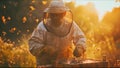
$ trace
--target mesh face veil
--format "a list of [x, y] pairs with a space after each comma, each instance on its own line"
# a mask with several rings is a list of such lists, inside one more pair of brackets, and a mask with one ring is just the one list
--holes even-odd
[[73, 21], [73, 16], [71, 11], [69, 11], [71, 10], [66, 7], [65, 6], [63, 2], [62, 1], [58, 1], [54, 0], [56, 1], [52, 1], [47, 9], [45, 9], [43, 17], [43, 21], [44, 25], [48, 32], [54, 33], [55, 35], [60, 36], [62, 37], [67, 35], [70, 31]]

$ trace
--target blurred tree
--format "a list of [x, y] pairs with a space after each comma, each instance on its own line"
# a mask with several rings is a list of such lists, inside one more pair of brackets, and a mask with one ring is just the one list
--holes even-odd
[[120, 39], [120, 7], [116, 8], [115, 8], [111, 11], [113, 12], [110, 12], [106, 13], [102, 21], [102, 23], [110, 27], [111, 28], [110, 31], [112, 32], [109, 32], [109, 35], [113, 36], [115, 41], [116, 41]]
[[94, 31], [93, 30], [96, 25], [97, 23], [98, 25], [98, 18], [97, 9], [96, 11], [95, 7], [93, 3], [88, 3], [87, 5], [83, 5], [75, 6], [75, 3], [74, 2], [70, 2], [66, 4], [71, 10], [73, 13], [73, 18], [75, 22], [80, 26], [78, 27], [82, 27], [81, 28], [85, 33], [86, 34], [91, 34], [89, 33]]
[[[118, 7], [114, 8], [111, 12], [106, 13], [101, 23], [102, 29], [101, 30], [105, 29], [104, 30], [105, 31], [107, 32], [103, 32], [107, 35], [105, 36], [113, 37], [115, 44], [115, 48], [116, 46], [118, 53], [117, 51], [116, 58], [116, 59], [120, 59], [120, 53], [119, 55], [120, 47], [120, 7]], [[105, 28], [105, 27], [106, 27], [107, 28]]]

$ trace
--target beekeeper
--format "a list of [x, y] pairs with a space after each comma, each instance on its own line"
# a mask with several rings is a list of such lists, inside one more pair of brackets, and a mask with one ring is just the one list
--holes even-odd
[[31, 54], [35, 56], [37, 61], [37, 65], [41, 65], [52, 64], [59, 64], [64, 63], [68, 60], [70, 60], [73, 56], [79, 57], [85, 52], [86, 48], [85, 43], [86, 43], [86, 39], [84, 34], [80, 28], [78, 26], [73, 20], [71, 11], [67, 8], [63, 2], [64, 1], [58, 0], [53, 0], [49, 5], [44, 11], [44, 14], [43, 21], [41, 21], [37, 27], [32, 34], [32, 35], [29, 41], [29, 49], [31, 53]]

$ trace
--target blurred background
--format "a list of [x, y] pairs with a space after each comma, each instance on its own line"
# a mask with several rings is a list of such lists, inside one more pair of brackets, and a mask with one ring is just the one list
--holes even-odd
[[[112, 67], [120, 66], [120, 53], [119, 55], [120, 49], [120, 0], [103, 0], [105, 1], [97, 0], [64, 0], [66, 6], [70, 8], [73, 14], [73, 18], [74, 20], [79, 26], [82, 29], [86, 36], [87, 40], [87, 50], [85, 54], [85, 58], [87, 59], [102, 60], [103, 56], [105, 55], [109, 64], [109, 66], [114, 66]], [[31, 67], [35, 67], [35, 57], [30, 54], [28, 48], [29, 48], [27, 43], [33, 31], [42, 19], [43, 14], [43, 10], [48, 6], [51, 0], [0, 0], [0, 66], [15, 67], [13, 66], [20, 67], [25, 67], [23, 66]]]

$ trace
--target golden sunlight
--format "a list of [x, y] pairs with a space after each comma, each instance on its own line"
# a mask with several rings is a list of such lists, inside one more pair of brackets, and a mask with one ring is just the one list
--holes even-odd
[[111, 10], [115, 7], [120, 7], [120, 2], [117, 1], [116, 3], [116, 0], [103, 0], [105, 1], [97, 0], [75, 0], [75, 3], [78, 5], [84, 5], [90, 2], [94, 4], [96, 9], [97, 9], [97, 11], [99, 15], [99, 20], [101, 20], [106, 12], [108, 12], [113, 11]]
[[[40, 56], [44, 53], [46, 53], [43, 55], [49, 54], [49, 56], [45, 56], [42, 60], [47, 58], [47, 60], [51, 60], [48, 57], [53, 55], [57, 57], [56, 58], [52, 57], [51, 59], [57, 60], [55, 61], [49, 61], [53, 63], [52, 65], [63, 67], [70, 67], [75, 68], [73, 67], [78, 67], [79, 62], [81, 67], [90, 67], [88, 66], [96, 67], [104, 67], [104, 66], [117, 68], [115, 67], [120, 67], [120, 28], [119, 30], [120, 22], [120, 0], [62, 0], [65, 2], [66, 6], [70, 8], [73, 13], [73, 16], [71, 15], [72, 13], [67, 11], [65, 17], [64, 15], [65, 22], [70, 22], [70, 23], [74, 20], [74, 21], [80, 28], [84, 33], [86, 38], [86, 50], [84, 54], [82, 50], [80, 50], [83, 54], [81, 54], [81, 57], [77, 57], [73, 55], [73, 54], [75, 47], [73, 43], [72, 44], [67, 42], [66, 43], [65, 45], [70, 45], [70, 47], [68, 46], [64, 46], [65, 51], [64, 49], [61, 53], [61, 50], [60, 52], [54, 52], [57, 50], [56, 47], [50, 46], [47, 47], [43, 47], [43, 51], [42, 49], [38, 54], [35, 52], [37, 56], [40, 52], [42, 54], [38, 55]], [[0, 66], [11, 67], [31, 67], [36, 68], [36, 57], [32, 55], [32, 51], [29, 51], [29, 40], [31, 36], [33, 31], [39, 23], [40, 21], [44, 20], [46, 23], [47, 19], [42, 19], [42, 15], [41, 11], [45, 8], [47, 7], [51, 0], [31, 0], [27, 2], [23, 3], [24, 1], [21, 0], [20, 3], [16, 1], [10, 0], [8, 2], [4, 3], [0, 3], [0, 9], [2, 9], [0, 13], [2, 13], [0, 17]], [[101, 63], [102, 60], [103, 61], [108, 62], [108, 65], [103, 65], [104, 62]], [[49, 65], [43, 65], [44, 66], [39, 68], [48, 68]], [[16, 11], [16, 7], [18, 11], [19, 10], [21, 11], [17, 12]], [[9, 12], [10, 11], [13, 11], [10, 15]], [[49, 15], [47, 14], [46, 14], [48, 18], [49, 20]], [[58, 53], [58, 56], [54, 53]], [[60, 60], [60, 64], [56, 64], [59, 62]], [[98, 19], [98, 15], [99, 17], [99, 22]], [[100, 61], [100, 63], [97, 62], [98, 61]], [[23, 8], [21, 7], [26, 6]], [[60, 40], [56, 41], [59, 42], [59, 41]], [[100, 22], [102, 23], [97, 23]]]

